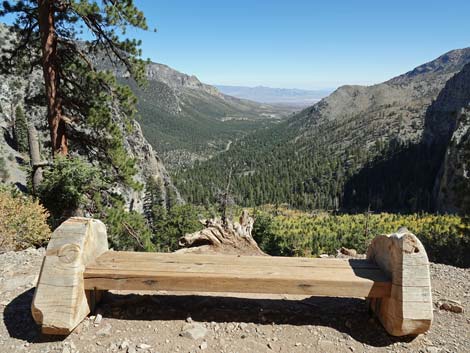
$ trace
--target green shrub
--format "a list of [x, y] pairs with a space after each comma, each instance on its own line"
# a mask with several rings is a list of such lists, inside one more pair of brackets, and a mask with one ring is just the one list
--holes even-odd
[[3, 186], [0, 190], [0, 250], [19, 250], [34, 246], [44, 246], [50, 237], [51, 232], [47, 223], [48, 213], [44, 208], [37, 200], [33, 200], [31, 197], [23, 195], [15, 189], [9, 189]]
[[115, 250], [142, 251], [154, 251], [155, 248], [151, 240], [152, 234], [145, 220], [144, 216], [134, 211], [128, 212], [122, 206], [120, 207], [105, 208], [103, 221], [107, 227], [108, 238], [111, 248], [112, 246]]
[[459, 216], [447, 215], [415, 214], [404, 215], [384, 213], [378, 214], [335, 215], [323, 214], [314, 215], [298, 211], [284, 210], [275, 213], [271, 208], [266, 208], [262, 211], [258, 211], [253, 232], [255, 240], [260, 244], [261, 249], [271, 255], [292, 256], [317, 256], [324, 253], [333, 254], [341, 247], [354, 248], [360, 253], [365, 253], [372, 238], [377, 235], [392, 233], [405, 226], [420, 239], [425, 247], [431, 261], [464, 267], [470, 267], [470, 225], [468, 220]]
[[53, 219], [52, 224], [57, 225], [66, 218], [75, 214], [80, 208], [88, 213], [95, 213], [97, 207], [93, 201], [98, 197], [97, 195], [104, 186], [103, 178], [102, 174], [98, 168], [93, 166], [82, 159], [77, 157], [72, 158], [56, 157], [53, 166], [45, 169], [43, 181], [39, 187], [38, 195], [42, 203], [50, 212]]
[[282, 254], [281, 249], [279, 246], [278, 238], [273, 228], [273, 219], [270, 215], [263, 213], [259, 212], [255, 212], [254, 216], [255, 220], [253, 227], [252, 235], [254, 239], [258, 244], [261, 249], [265, 252], [269, 254], [278, 256]]
[[153, 226], [153, 241], [158, 251], [169, 252], [179, 249], [178, 239], [188, 233], [191, 233], [202, 229], [203, 227], [199, 221], [198, 208], [189, 204], [185, 205], [175, 205], [168, 210], [160, 205], [155, 205], [152, 210]]
[[29, 151], [28, 136], [28, 128], [25, 114], [22, 107], [18, 105], [15, 111], [15, 120], [14, 133], [17, 147], [19, 152], [24, 153]]

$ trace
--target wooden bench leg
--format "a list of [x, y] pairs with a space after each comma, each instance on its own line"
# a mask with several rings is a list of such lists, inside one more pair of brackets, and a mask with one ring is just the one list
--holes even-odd
[[400, 228], [397, 233], [389, 235], [381, 235], [374, 238], [367, 252], [367, 258], [375, 263], [391, 278], [392, 284], [391, 297], [370, 299], [371, 308], [390, 335], [397, 336], [416, 335], [426, 332], [431, 326], [433, 315], [428, 257], [422, 244], [417, 237], [404, 228]]
[[54, 232], [48, 245], [32, 304], [32, 315], [37, 324], [42, 325], [42, 332], [46, 334], [65, 335], [69, 334], [92, 310], [91, 305], [84, 288], [83, 273], [87, 264], [103, 253], [108, 250], [106, 229], [103, 223], [98, 220], [74, 217], [61, 224]]

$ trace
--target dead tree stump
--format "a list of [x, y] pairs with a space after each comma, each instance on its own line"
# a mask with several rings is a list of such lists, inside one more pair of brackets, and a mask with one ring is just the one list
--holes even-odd
[[218, 253], [252, 255], [266, 255], [259, 247], [251, 235], [253, 228], [254, 220], [245, 209], [241, 215], [239, 221], [234, 223], [229, 220], [224, 224], [221, 218], [208, 219], [199, 221], [206, 227], [200, 231], [188, 234], [180, 238], [179, 244], [183, 249], [178, 250], [179, 253]]

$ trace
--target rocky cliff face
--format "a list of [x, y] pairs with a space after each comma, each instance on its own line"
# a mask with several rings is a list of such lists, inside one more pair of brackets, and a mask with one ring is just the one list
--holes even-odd
[[[42, 74], [37, 70], [23, 77], [11, 75], [0, 75], [0, 102], [2, 109], [0, 113], [0, 127], [2, 127], [2, 136], [0, 136], [0, 158], [5, 159], [9, 177], [4, 181], [15, 184], [26, 190], [26, 171], [28, 164], [28, 156], [17, 152], [14, 147], [12, 132], [12, 127], [14, 119], [14, 110], [17, 105], [23, 106], [28, 123], [33, 124], [39, 132], [43, 157], [46, 160], [50, 154], [47, 147], [49, 138], [46, 122], [46, 110], [44, 106], [32, 100], [43, 87]], [[143, 191], [136, 191], [122, 185], [117, 185], [116, 190], [123, 195], [129, 208], [140, 212], [143, 211], [143, 203], [146, 183], [149, 178], [154, 178], [161, 187], [161, 193], [164, 201], [170, 192], [178, 201], [182, 201], [179, 193], [174, 186], [166, 169], [158, 155], [144, 137], [139, 123], [134, 120], [132, 132], [124, 132], [125, 145], [128, 152], [137, 162], [137, 173], [134, 179], [144, 185]], [[6, 27], [0, 26], [0, 50], [12, 40]], [[119, 122], [122, 117], [116, 111], [115, 119]], [[80, 150], [80, 141], [74, 141]], [[121, 129], [125, 129], [123, 122]]]
[[177, 71], [173, 69], [166, 65], [157, 63], [150, 63], [146, 69], [146, 73], [149, 80], [153, 80], [160, 81], [166, 84], [171, 87], [176, 88], [187, 88], [199, 90], [215, 96], [222, 97], [222, 94], [213, 86], [208, 85], [201, 82], [199, 80], [196, 76], [192, 75], [188, 75]]
[[[144, 137], [141, 127], [137, 121], [133, 121], [133, 131], [125, 136], [125, 144], [128, 152], [137, 162], [137, 172], [135, 179], [145, 186], [149, 178], [153, 178], [160, 187], [162, 198], [166, 203], [170, 193], [176, 196], [176, 202], [183, 202], [179, 192], [173, 184], [169, 175], [163, 163], [158, 155]], [[129, 207], [139, 212], [143, 212], [145, 192], [145, 188], [141, 191], [137, 191], [127, 188], [121, 188], [121, 192], [125, 196]]]
[[470, 155], [470, 63], [457, 74], [449, 80], [434, 103], [430, 106], [426, 119], [424, 138], [426, 144], [436, 144], [441, 145], [445, 148], [445, 152], [439, 174], [436, 181], [437, 210], [444, 212], [455, 212], [469, 209], [470, 203], [470, 177], [469, 173]]

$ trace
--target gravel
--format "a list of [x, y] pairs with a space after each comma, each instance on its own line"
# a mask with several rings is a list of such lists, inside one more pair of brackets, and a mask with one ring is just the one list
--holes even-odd
[[416, 338], [395, 338], [387, 335], [376, 319], [370, 317], [364, 300], [355, 298], [302, 298], [291, 296], [222, 297], [214, 294], [196, 296], [189, 293], [172, 293], [164, 292], [150, 293], [107, 292], [95, 315], [88, 318], [71, 334], [66, 338], [42, 336], [31, 317], [30, 308], [36, 282], [44, 253], [43, 249], [29, 249], [21, 252], [7, 252], [0, 255], [0, 352], [65, 353], [95, 353], [114, 352], [119, 353], [214, 352], [231, 353], [254, 352], [287, 352], [357, 353], [374, 352], [393, 353], [397, 352], [440, 353], [470, 353], [470, 294], [470, 270], [439, 264], [431, 264], [434, 311], [434, 323], [429, 332]]

